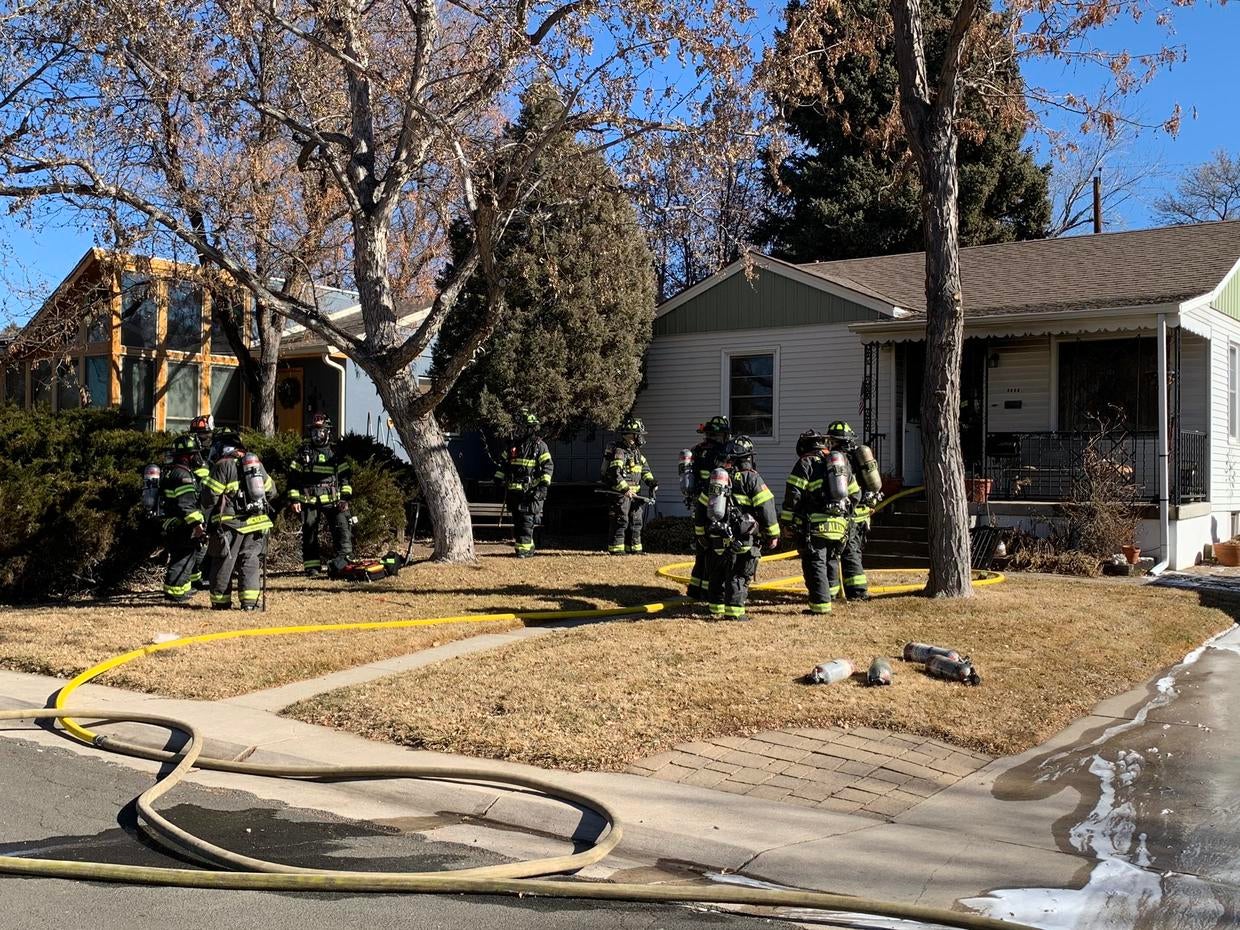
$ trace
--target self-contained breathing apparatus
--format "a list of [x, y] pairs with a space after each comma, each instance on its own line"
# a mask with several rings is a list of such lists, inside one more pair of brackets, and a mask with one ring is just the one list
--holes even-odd
[[759, 530], [757, 520], [737, 506], [732, 496], [732, 477], [726, 468], [719, 467], [712, 472], [707, 489], [707, 504], [706, 508], [708, 523], [705, 536], [711, 541], [711, 548], [720, 551], [729, 549], [735, 552], [743, 552], [751, 548]]
[[260, 459], [254, 452], [247, 452], [241, 457], [240, 464], [241, 479], [239, 483], [244, 491], [244, 512], [250, 515], [267, 512], [268, 504], [263, 473]]
[[151, 519], [158, 519], [162, 514], [161, 469], [159, 465], [151, 463], [145, 466], [143, 474], [142, 499], [142, 505], [145, 515]]

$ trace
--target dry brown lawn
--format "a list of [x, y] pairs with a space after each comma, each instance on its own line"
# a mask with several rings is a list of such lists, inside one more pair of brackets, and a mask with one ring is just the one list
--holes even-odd
[[[705, 623], [682, 610], [681, 616], [590, 625], [322, 696], [289, 709], [296, 717], [407, 745], [571, 769], [613, 770], [682, 742], [775, 728], [864, 725], [928, 736], [995, 754], [1015, 753], [1037, 744], [1092, 708], [1100, 699], [1124, 691], [1179, 659], [1208, 636], [1233, 624], [1230, 616], [1200, 605], [1192, 593], [1093, 580], [1015, 577], [1005, 584], [983, 588], [969, 601], [951, 603], [898, 595], [840, 607], [828, 619], [800, 615], [804, 595], [767, 594], [750, 606], [751, 624]], [[931, 679], [917, 666], [898, 663], [893, 687], [868, 689], [856, 679], [832, 686], [806, 686], [800, 679], [817, 662], [845, 656], [864, 669], [874, 655], [897, 656], [908, 639], [939, 643], [971, 653], [984, 679], [979, 689]], [[795, 561], [763, 569], [767, 578], [797, 570]]]
[[[150, 643], [156, 634], [170, 632], [185, 636], [238, 628], [421, 618], [540, 609], [610, 607], [658, 600], [680, 592], [674, 584], [654, 578], [654, 568], [669, 561], [667, 555], [616, 559], [590, 553], [567, 553], [526, 560], [512, 559], [510, 546], [486, 545], [476, 566], [451, 566], [423, 563], [407, 568], [396, 578], [368, 585], [305, 579], [299, 575], [269, 579], [267, 612], [210, 612], [205, 593], [198, 593], [191, 608], [165, 606], [157, 592], [124, 595], [101, 602], [64, 607], [0, 608], [0, 668], [68, 677], [104, 659]], [[328, 633], [274, 638], [241, 639], [186, 647], [145, 657], [107, 674], [99, 682], [174, 697], [217, 699], [298, 681], [471, 636], [519, 626], [517, 620], [494, 623], [453, 625], [388, 631]]]

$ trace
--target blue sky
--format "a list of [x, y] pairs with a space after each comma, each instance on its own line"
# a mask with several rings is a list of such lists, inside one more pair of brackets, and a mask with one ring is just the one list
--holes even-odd
[[[1240, 154], [1240, 83], [1237, 79], [1237, 38], [1240, 34], [1240, 2], [1224, 6], [1213, 4], [1175, 10], [1176, 40], [1187, 47], [1188, 61], [1160, 74], [1136, 99], [1139, 114], [1150, 123], [1163, 120], [1178, 102], [1186, 113], [1179, 135], [1173, 139], [1162, 133], [1144, 132], [1136, 140], [1133, 158], [1158, 158], [1162, 173], [1151, 179], [1139, 200], [1129, 203], [1118, 220], [1124, 228], [1139, 228], [1155, 224], [1148, 206], [1160, 191], [1173, 186], [1177, 175], [1208, 158], [1218, 148]], [[47, 294], [93, 243], [91, 232], [75, 229], [60, 216], [29, 228], [7, 213], [0, 213], [0, 245], [6, 256], [0, 271], [0, 322], [23, 319], [31, 309], [31, 294]], [[1108, 31], [1107, 46], [1138, 52], [1156, 49], [1161, 34], [1150, 17], [1144, 23], [1120, 23]], [[1061, 67], [1045, 63], [1026, 64], [1027, 79], [1053, 87], [1081, 89], [1094, 79], [1092, 75], [1064, 73]], [[768, 5], [755, 3], [766, 10], [754, 25], [759, 32], [769, 35], [782, 18], [783, 0]], [[1073, 128], [1071, 119], [1065, 121], [1064, 128]]]

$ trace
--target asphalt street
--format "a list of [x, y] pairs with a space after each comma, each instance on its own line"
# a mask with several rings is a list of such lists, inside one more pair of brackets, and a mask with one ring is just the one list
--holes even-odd
[[[687, 908], [463, 896], [296, 894], [158, 888], [2, 876], [0, 880], [0, 930], [65, 930], [88, 925], [93, 930], [215, 930], [220, 927], [317, 928], [365, 927], [372, 930], [461, 927], [626, 930], [697, 928], [751, 930], [776, 925], [769, 921]], [[0, 854], [178, 867], [188, 864], [146, 844], [135, 830], [131, 800], [149, 785], [149, 778], [128, 767], [6, 737], [0, 740], [0, 798], [5, 815], [0, 823]], [[244, 793], [183, 784], [163, 809], [175, 823], [236, 851], [302, 866], [375, 870], [416, 870], [478, 866], [504, 861], [500, 856], [470, 846], [425, 840], [413, 829], [344, 820], [323, 812], [287, 807]]]

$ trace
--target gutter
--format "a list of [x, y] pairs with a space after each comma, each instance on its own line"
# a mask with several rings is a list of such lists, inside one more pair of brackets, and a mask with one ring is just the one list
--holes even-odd
[[1152, 568], [1150, 574], [1157, 577], [1168, 568], [1170, 557], [1169, 495], [1169, 452], [1167, 331], [1167, 314], [1159, 313], [1157, 323], [1157, 370], [1159, 389], [1157, 393], [1158, 407], [1158, 429], [1157, 434], [1158, 452], [1159, 526], [1162, 560]]
[[331, 347], [329, 346], [322, 355], [322, 361], [329, 367], [334, 369], [339, 373], [338, 386], [338, 431], [337, 438], [342, 438], [343, 434], [345, 418], [345, 385], [346, 369], [331, 358]]
[[[966, 315], [964, 322], [965, 329], [990, 325], [1018, 325], [1040, 322], [1054, 322], [1062, 320], [1081, 321], [1093, 318], [1114, 319], [1125, 319], [1151, 316], [1157, 314], [1161, 317], [1168, 313], [1179, 314], [1180, 303], [1163, 303], [1129, 307], [1050, 311], [1031, 313], [1016, 312], [970, 316]], [[849, 324], [850, 331], [859, 335], [880, 334], [906, 334], [917, 335], [925, 332], [926, 317], [922, 315], [915, 320], [863, 322]]]

